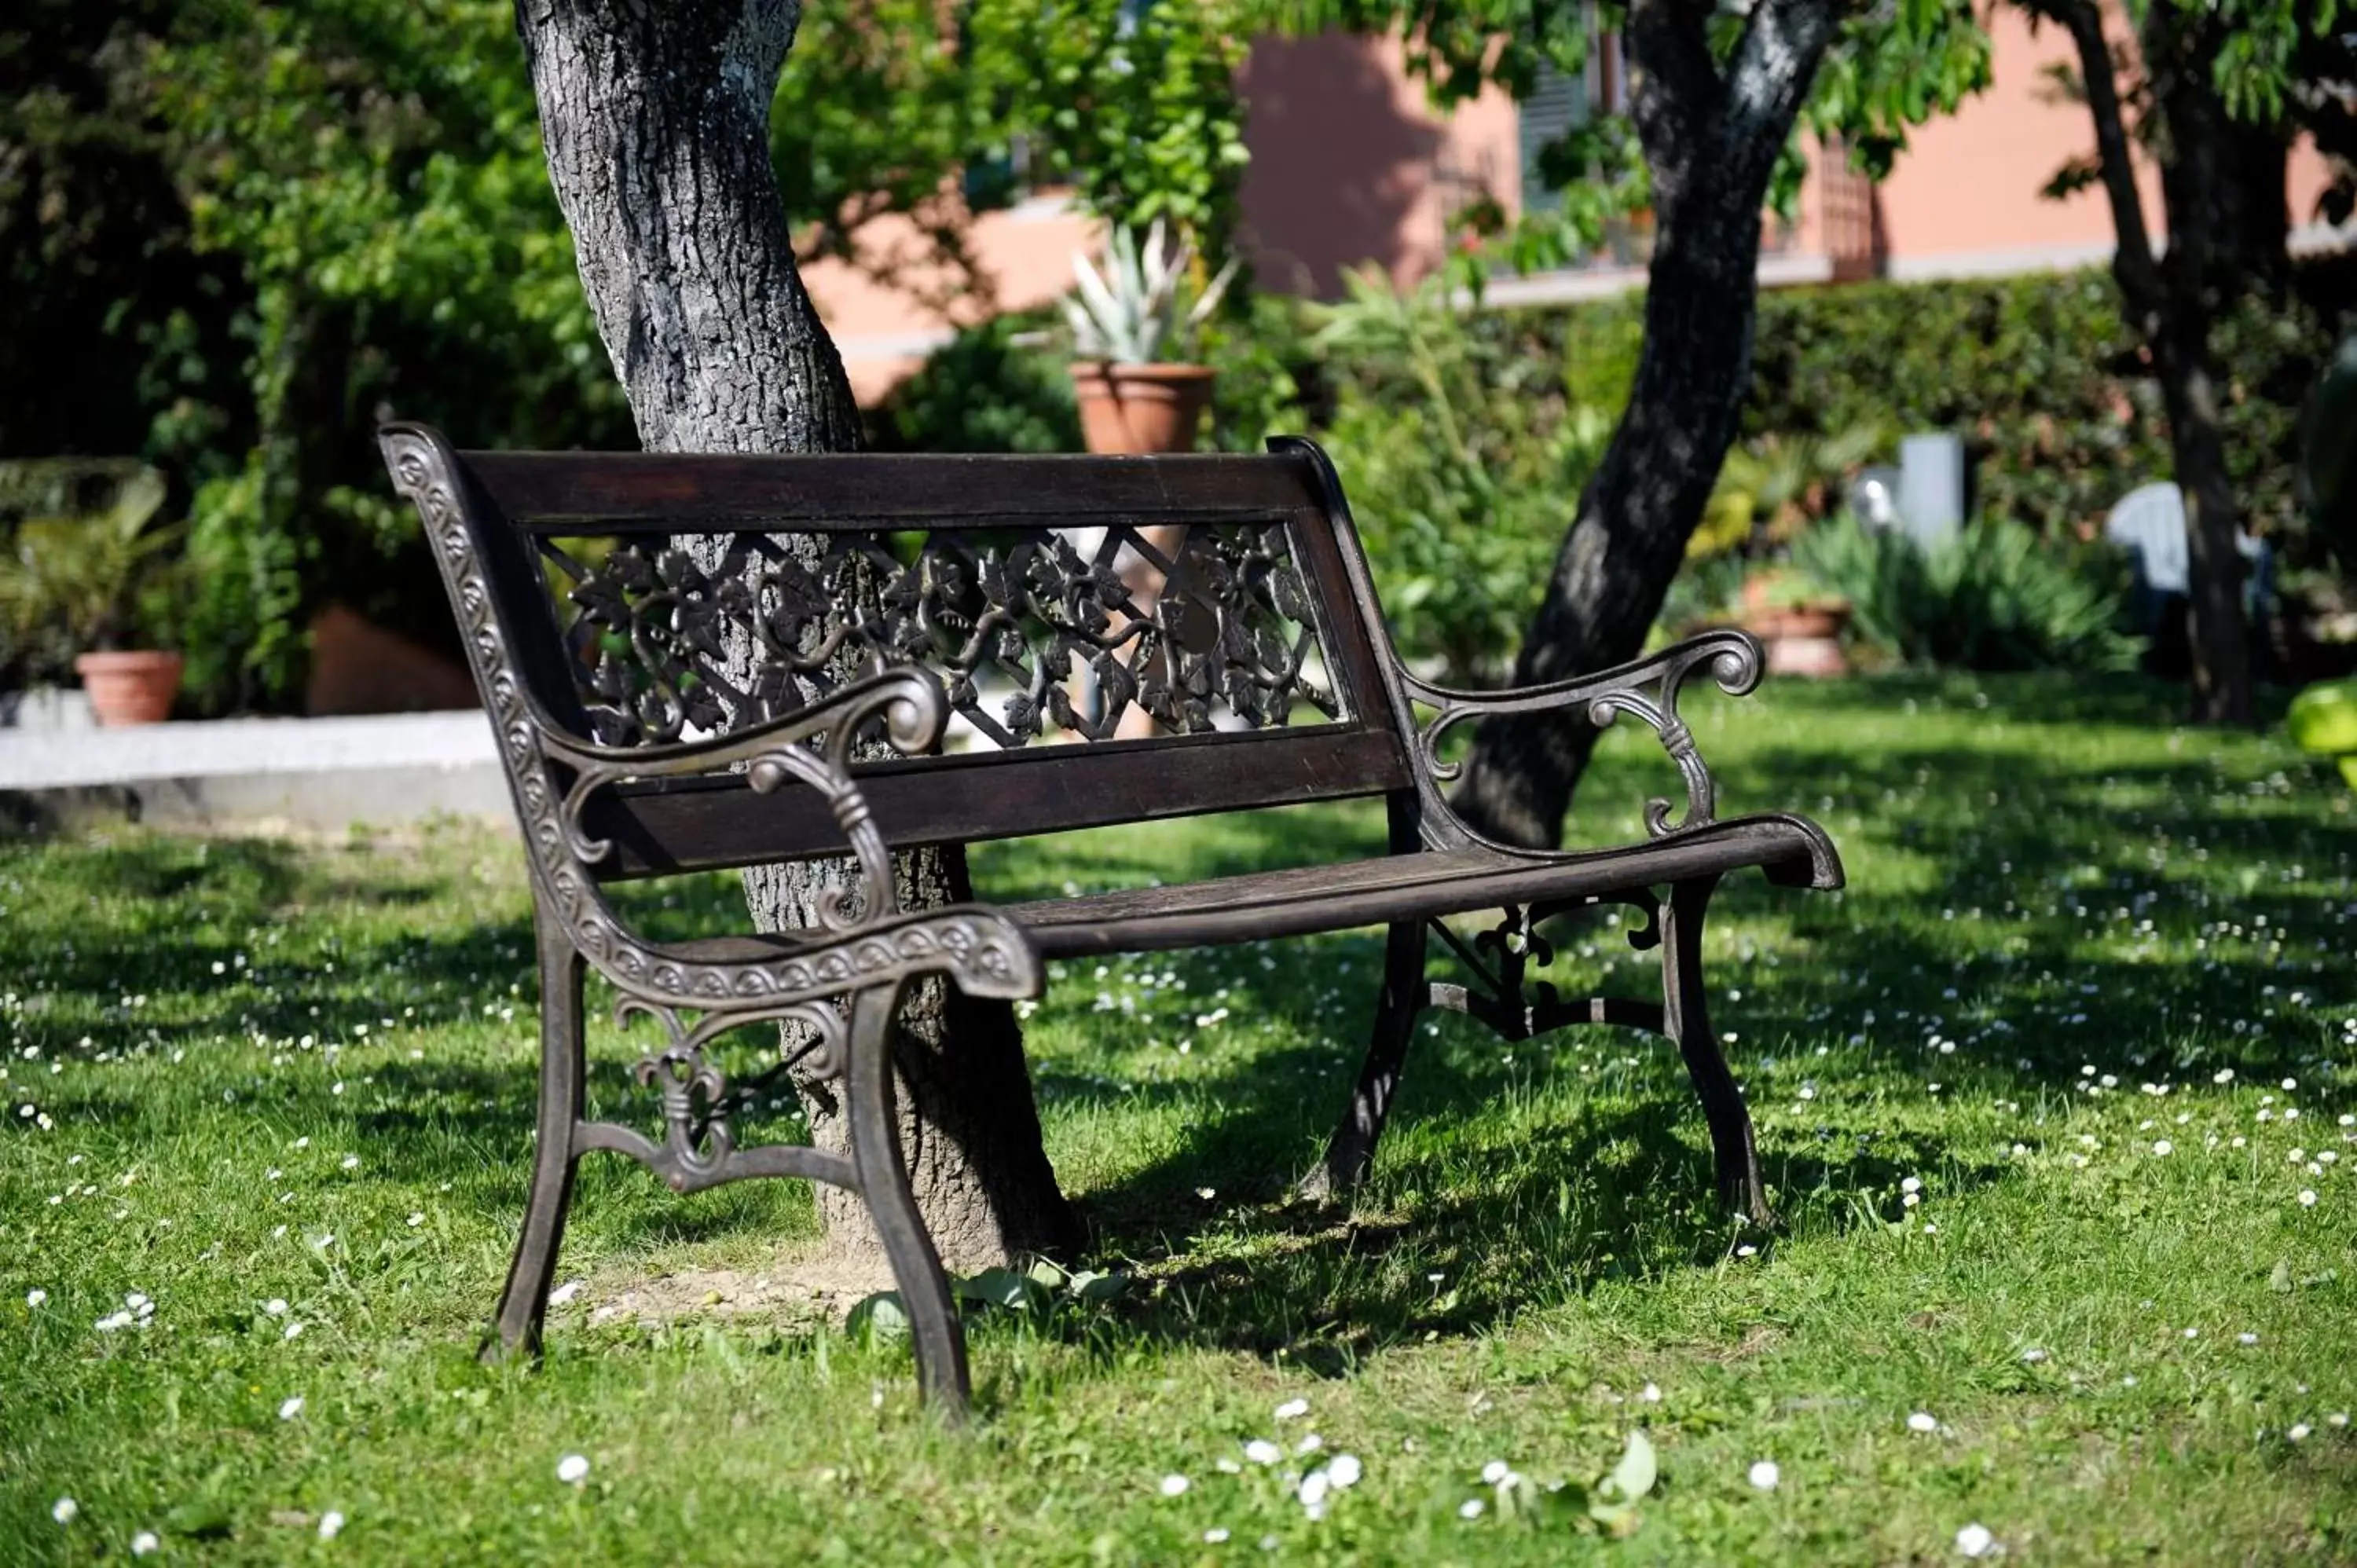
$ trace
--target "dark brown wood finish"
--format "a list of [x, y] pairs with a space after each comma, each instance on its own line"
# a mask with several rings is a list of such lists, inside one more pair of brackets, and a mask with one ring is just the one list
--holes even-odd
[[827, 532], [917, 524], [950, 528], [982, 528], [1014, 521], [1073, 527], [1119, 520], [1155, 523], [1217, 517], [1232, 520], [1280, 517], [1318, 504], [1308, 466], [1290, 459], [1226, 455], [1098, 457], [887, 455], [705, 456], [690, 460], [643, 454], [533, 454], [481, 451], [459, 454], [474, 479], [512, 524], [537, 532], [573, 532], [585, 520], [602, 525], [597, 532], [774, 532], [789, 522], [794, 531]]
[[[1100, 748], [1065, 746], [1011, 752], [980, 752], [855, 766], [853, 773], [886, 840], [897, 847], [1021, 837], [1136, 822], [1361, 797], [1405, 787], [1409, 778], [1405, 752], [1393, 734], [1329, 725], [1308, 729], [1146, 740]], [[593, 870], [610, 881], [841, 854], [844, 837], [826, 802], [809, 791], [758, 795], [737, 776], [624, 785], [594, 799], [583, 815], [586, 832], [615, 847]]]
[[[1717, 819], [1715, 785], [1677, 706], [1683, 684], [1704, 676], [1739, 696], [1760, 678], [1761, 650], [1742, 633], [1712, 633], [1629, 665], [1515, 693], [1454, 693], [1419, 679], [1394, 653], [1338, 478], [1316, 446], [1286, 439], [1264, 456], [1085, 458], [458, 454], [422, 427], [393, 426], [384, 439], [397, 482], [420, 502], [499, 737], [533, 863], [552, 1026], [544, 1060], [544, 1132], [531, 1212], [500, 1318], [503, 1344], [535, 1339], [575, 1159], [586, 1148], [621, 1150], [683, 1190], [758, 1176], [810, 1176], [861, 1192], [918, 1320], [927, 1391], [962, 1408], [967, 1378], [952, 1296], [897, 1166], [881, 1025], [907, 978], [938, 972], [975, 995], [1036, 991], [1044, 958], [1170, 950], [1388, 925], [1382, 1006], [1355, 1092], [1305, 1193], [1344, 1197], [1366, 1173], [1424, 1011], [1459, 1010], [1516, 1040], [1573, 1023], [1644, 1027], [1677, 1042], [1708, 1114], [1724, 1197], [1749, 1222], [1770, 1217], [1748, 1114], [1704, 1011], [1700, 931], [1710, 892], [1728, 871], [1756, 867], [1781, 886], [1838, 888], [1843, 874], [1834, 844], [1806, 818], [1779, 814]], [[1376, 795], [1387, 801], [1388, 853], [1351, 861], [1020, 905], [898, 912], [889, 850]], [[1646, 841], [1575, 854], [1489, 843], [1449, 810], [1438, 746], [1451, 725], [1491, 713], [1541, 714], [1592, 728], [1625, 716], [1653, 730], [1685, 793], [1648, 804]], [[652, 945], [619, 924], [601, 883], [845, 854], [859, 898], [815, 930]], [[702, 1049], [711, 1032], [758, 1017], [791, 1020], [813, 1032], [860, 1120], [856, 1160], [814, 1163], [803, 1148], [736, 1149], [721, 1104], [728, 1086]], [[621, 1124], [580, 1121], [579, 982], [584, 960], [674, 1036], [634, 1070], [664, 1097], [665, 1143]], [[1548, 921], [1609, 902], [1643, 912], [1631, 942], [1663, 950], [1663, 1003], [1562, 997], [1524, 977], [1549, 961]], [[826, 566], [713, 579], [670, 544], [685, 535], [832, 534]], [[1137, 554], [1163, 571], [1164, 592], [1135, 598], [1116, 565]], [[1092, 669], [1103, 710], [1076, 720], [1071, 668]], [[994, 745], [939, 752], [952, 710]], [[898, 757], [853, 763], [854, 737], [888, 729]], [[897, 555], [845, 536], [907, 532], [928, 538]], [[1154, 738], [1120, 738], [1125, 703], [1160, 726]], [[723, 658], [729, 639], [762, 651], [751, 677]], [[1457, 961], [1466, 983], [1426, 978], [1432, 950]], [[603, 534], [618, 541], [591, 564], [560, 553]], [[1017, 543], [934, 537], [1006, 528]], [[1083, 556], [1067, 531], [1110, 528]], [[854, 654], [877, 673], [840, 675]], [[737, 539], [737, 558], [773, 548]], [[1491, 930], [1460, 922], [1496, 910]]]

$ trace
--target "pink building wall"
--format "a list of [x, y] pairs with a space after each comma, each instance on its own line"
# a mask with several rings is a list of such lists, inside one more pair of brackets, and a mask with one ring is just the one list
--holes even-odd
[[1435, 113], [1421, 84], [1407, 78], [1400, 42], [1329, 35], [1304, 39], [1265, 38], [1254, 44], [1243, 76], [1251, 159], [1242, 190], [1243, 242], [1264, 285], [1326, 297], [1339, 294], [1342, 269], [1372, 263], [1409, 284], [1440, 265], [1450, 216], [1486, 192], [1512, 199], [1520, 177], [1515, 105], [1494, 88], [1443, 116]]
[[[1442, 115], [1405, 71], [1399, 42], [1330, 36], [1257, 41], [1243, 72], [1252, 156], [1242, 192], [1240, 241], [1264, 285], [1330, 297], [1345, 267], [1374, 263], [1405, 284], [1427, 274], [1441, 263], [1449, 215], [1486, 191], [1515, 208], [1521, 185], [1515, 107], [1494, 90]], [[1889, 178], [1873, 187], [1817, 154], [1794, 225], [1760, 269], [1763, 284], [1815, 282], [1877, 272], [1897, 278], [1976, 275], [2103, 263], [2113, 252], [2111, 216], [2099, 190], [2049, 201], [2040, 192], [2066, 159], [2093, 149], [2085, 109], [2056, 97], [2047, 68], [2073, 58], [2066, 36], [2004, 6], [1992, 9], [1992, 86], [1953, 114], [1917, 129]], [[878, 397], [959, 326], [991, 308], [971, 299], [944, 313], [835, 263], [810, 267], [807, 277], [863, 400]], [[996, 285], [995, 306], [1015, 309], [1042, 304], [1070, 287], [1071, 253], [1094, 243], [1092, 229], [1053, 192], [976, 220], [972, 247]], [[1606, 268], [1498, 282], [1491, 295], [1500, 302], [1578, 297], [1642, 285], [1641, 268]], [[2305, 145], [2295, 150], [2287, 179], [2296, 248], [2332, 241], [2309, 223], [2328, 175], [2323, 158]], [[2141, 180], [2149, 220], [2161, 220], [2158, 179], [2147, 166]], [[908, 232], [877, 224], [871, 244], [907, 243]]]

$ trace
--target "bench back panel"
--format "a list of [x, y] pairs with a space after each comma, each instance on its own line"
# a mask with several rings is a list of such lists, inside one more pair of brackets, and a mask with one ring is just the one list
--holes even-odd
[[[543, 712], [582, 738], [625, 747], [725, 733], [782, 713], [878, 664], [922, 664], [941, 678], [958, 718], [943, 755], [862, 764], [861, 785], [889, 843], [956, 842], [1394, 791], [1413, 782], [1370, 627], [1352, 583], [1357, 543], [1308, 454], [1084, 457], [850, 456], [762, 456], [457, 453], [473, 532], [526, 681]], [[596, 800], [582, 826], [616, 847], [596, 874], [608, 879], [834, 854], [842, 838], [822, 801], [797, 790], [762, 797], [725, 775], [628, 785]]]

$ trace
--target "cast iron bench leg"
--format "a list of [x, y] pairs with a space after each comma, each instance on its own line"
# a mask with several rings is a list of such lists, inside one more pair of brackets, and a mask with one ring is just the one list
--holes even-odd
[[1371, 1040], [1352, 1099], [1332, 1134], [1321, 1163], [1304, 1178], [1297, 1190], [1304, 1197], [1321, 1199], [1353, 1193], [1365, 1179], [1392, 1104], [1415, 1025], [1427, 996], [1425, 976], [1426, 929], [1422, 920], [1395, 922], [1389, 927], [1384, 972]]
[[487, 1361], [539, 1352], [544, 1314], [570, 1199], [577, 1159], [572, 1138], [584, 1109], [583, 962], [554, 914], [541, 908], [536, 920], [542, 1004], [542, 1062], [534, 1160], [525, 1217], [495, 1318], [494, 1336], [487, 1339], [481, 1353]]
[[909, 1187], [894, 1106], [890, 1043], [899, 989], [897, 984], [859, 991], [854, 1002], [846, 1088], [856, 1172], [869, 1214], [888, 1259], [911, 1326], [920, 1389], [927, 1402], [952, 1425], [963, 1424], [969, 1412], [970, 1384], [964, 1341], [948, 1279]]
[[1713, 1142], [1720, 1201], [1757, 1225], [1772, 1225], [1747, 1108], [1709, 1024], [1701, 958], [1702, 935], [1706, 907], [1719, 879], [1715, 875], [1675, 884], [1662, 907], [1664, 1031], [1676, 1041], [1705, 1109]]

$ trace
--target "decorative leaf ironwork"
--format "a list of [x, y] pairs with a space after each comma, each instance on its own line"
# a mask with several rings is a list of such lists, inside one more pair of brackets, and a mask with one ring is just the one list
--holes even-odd
[[989, 745], [1008, 749], [1049, 738], [1099, 742], [1135, 736], [1124, 716], [1141, 709], [1159, 734], [1287, 726], [1304, 707], [1325, 719], [1341, 718], [1308, 592], [1282, 523], [927, 533], [912, 552], [892, 548], [899, 535], [836, 533], [813, 564], [759, 534], [727, 535], [723, 555], [708, 569], [674, 538], [625, 539], [595, 559], [544, 541], [543, 553], [597, 740], [609, 746], [668, 745], [689, 732], [724, 734], [794, 709], [872, 670], [922, 666], [941, 679], [952, 708]]

